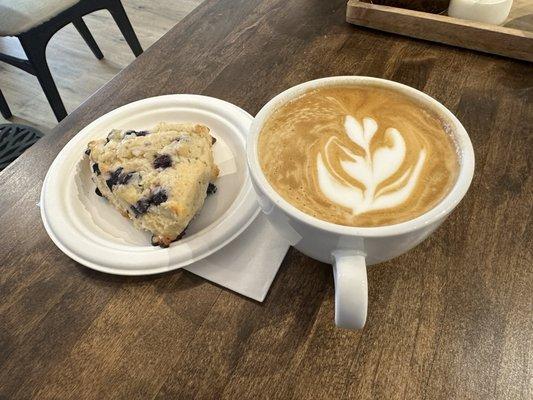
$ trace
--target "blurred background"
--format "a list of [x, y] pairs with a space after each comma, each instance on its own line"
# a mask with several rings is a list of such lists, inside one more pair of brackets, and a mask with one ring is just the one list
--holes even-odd
[[[66, 26], [54, 35], [47, 46], [46, 55], [49, 67], [67, 111], [71, 112], [103, 85], [111, 79], [123, 68], [133, 61], [135, 57], [109, 12], [105, 10], [100, 10], [82, 17], [104, 55], [102, 60], [97, 60], [72, 23]], [[0, 87], [14, 116], [8, 121], [0, 115], [0, 124], [13, 123], [29, 125], [38, 129], [45, 134], [51, 130], [58, 123], [43, 92], [35, 76], [4, 62], [0, 62]], [[121, 0], [124, 8], [144, 51], [202, 2], [199, 0]], [[0, 52], [22, 58], [26, 58], [18, 39], [6, 36], [0, 38]]]

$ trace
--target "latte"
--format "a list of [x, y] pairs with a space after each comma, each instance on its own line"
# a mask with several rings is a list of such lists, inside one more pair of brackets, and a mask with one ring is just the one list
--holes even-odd
[[432, 111], [398, 91], [375, 86], [331, 86], [310, 91], [278, 108], [266, 121], [259, 135], [258, 148], [259, 161], [264, 174], [271, 185], [282, 197], [298, 209], [317, 218], [342, 225], [365, 227], [389, 225], [410, 220], [430, 210], [452, 189], [459, 170], [459, 161], [456, 147], [445, 123]]

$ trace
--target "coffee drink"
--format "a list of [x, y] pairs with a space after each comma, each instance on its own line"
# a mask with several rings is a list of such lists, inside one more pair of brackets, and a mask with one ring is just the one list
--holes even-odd
[[317, 218], [342, 225], [364, 227], [390, 225], [410, 220], [423, 214], [438, 204], [452, 188], [459, 172], [459, 157], [453, 137], [446, 124], [436, 113], [399, 91], [378, 86], [332, 86], [312, 90], [281, 106], [267, 119], [259, 135], [258, 154], [262, 171], [273, 188], [287, 201], [300, 210]]

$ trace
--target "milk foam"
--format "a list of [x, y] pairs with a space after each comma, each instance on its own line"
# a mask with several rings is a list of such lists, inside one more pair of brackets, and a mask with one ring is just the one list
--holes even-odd
[[[319, 152], [317, 156], [317, 176], [320, 189], [326, 198], [339, 205], [351, 209], [353, 214], [357, 215], [370, 211], [396, 207], [408, 199], [419, 179], [426, 157], [426, 151], [421, 149], [418, 156], [417, 162], [398, 178], [378, 191], [378, 186], [398, 171], [405, 159], [406, 151], [406, 144], [400, 132], [394, 128], [388, 128], [385, 132], [385, 136], [393, 145], [389, 147], [383, 146], [378, 148], [372, 153], [370, 149], [371, 141], [378, 128], [378, 124], [374, 119], [367, 117], [363, 119], [363, 125], [353, 117], [348, 115], [345, 119], [344, 126], [346, 133], [350, 140], [364, 150], [365, 156], [357, 155], [347, 147], [343, 146], [335, 136], [331, 137], [326, 143], [324, 151], [325, 157]], [[338, 146], [354, 161], [341, 161], [340, 165], [346, 173], [364, 186], [364, 189], [337, 178], [330, 172], [332, 165], [328, 156], [330, 146]]]
[[341, 225], [364, 227], [390, 225], [413, 219], [435, 206], [451, 189], [456, 179], [459, 164], [455, 145], [442, 120], [432, 111], [401, 93], [382, 87], [337, 86], [312, 90], [280, 106], [266, 121], [258, 139], [258, 151], [261, 168], [270, 184], [283, 198], [302, 211], [315, 217]]

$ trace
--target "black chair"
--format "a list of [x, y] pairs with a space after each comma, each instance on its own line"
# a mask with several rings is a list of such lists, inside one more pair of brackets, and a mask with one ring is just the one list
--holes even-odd
[[[143, 51], [120, 0], [0, 0], [0, 36], [14, 36], [18, 38], [28, 59], [22, 59], [6, 54], [0, 53], [0, 60], [10, 64], [36, 76], [58, 121], [66, 117], [67, 113], [47, 64], [45, 53], [47, 44], [53, 35], [59, 30], [70, 23], [74, 25], [97, 59], [102, 59], [103, 55], [83, 20], [83, 16], [98, 10], [105, 9], [109, 11], [135, 56], [139, 56]], [[7, 119], [13, 116], [3, 95], [0, 90], [0, 112]]]
[[43, 136], [43, 134], [35, 128], [29, 126], [17, 124], [0, 124], [0, 172]]

